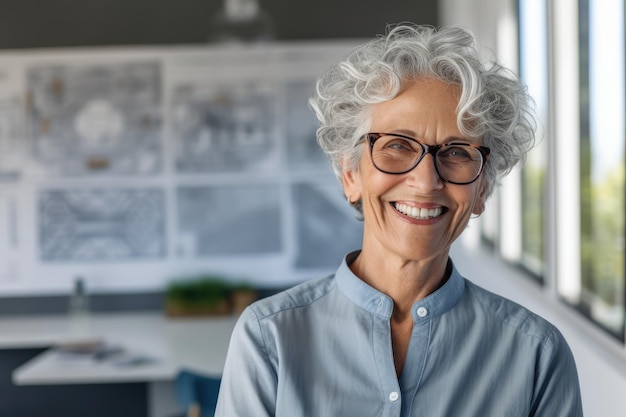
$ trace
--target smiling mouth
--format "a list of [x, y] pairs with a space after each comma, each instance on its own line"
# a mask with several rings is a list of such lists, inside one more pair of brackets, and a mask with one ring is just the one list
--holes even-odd
[[434, 218], [439, 216], [443, 213], [444, 209], [443, 207], [427, 208], [421, 208], [410, 206], [405, 204], [397, 203], [393, 203], [394, 208], [399, 212], [409, 217], [420, 220], [424, 220]]

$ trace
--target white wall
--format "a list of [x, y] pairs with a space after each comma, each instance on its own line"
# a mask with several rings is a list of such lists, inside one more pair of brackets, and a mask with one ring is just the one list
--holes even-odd
[[[555, 324], [565, 336], [576, 358], [582, 391], [585, 416], [622, 417], [626, 415], [626, 349], [596, 328], [574, 311], [560, 303], [550, 290], [543, 289], [522, 273], [475, 247], [476, 239], [470, 235], [456, 246], [452, 256], [462, 273], [477, 284], [511, 299], [527, 307]], [[494, 52], [505, 65], [515, 67], [517, 58], [515, 35], [515, 0], [440, 0], [441, 25], [455, 25], [465, 27], [474, 32], [481, 46]]]

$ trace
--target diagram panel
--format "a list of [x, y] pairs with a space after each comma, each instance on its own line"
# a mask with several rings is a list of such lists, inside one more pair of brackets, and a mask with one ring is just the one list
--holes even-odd
[[297, 246], [297, 252], [294, 264], [296, 268], [327, 268], [335, 267], [340, 263], [343, 256], [350, 251], [361, 248], [362, 224], [356, 218], [356, 212], [341, 198], [341, 193], [336, 185], [326, 185], [311, 183], [297, 183], [292, 186], [292, 194], [294, 209], [296, 214], [295, 227]]
[[190, 84], [177, 86], [173, 94], [171, 114], [173, 135], [176, 146], [176, 168], [179, 173], [212, 173], [235, 172], [244, 173], [267, 172], [276, 169], [279, 159], [275, 130], [276, 126], [275, 113], [276, 97], [273, 85], [258, 81], [243, 81], [238, 83]]
[[5, 99], [0, 99], [0, 180], [5, 181], [14, 181], [19, 179], [23, 174], [24, 168], [27, 164], [26, 153], [26, 148], [24, 139], [23, 120], [20, 101], [16, 98], [7, 98]]
[[346, 251], [358, 248], [360, 226], [342, 195], [315, 137], [318, 123], [307, 102], [314, 92], [317, 75], [354, 45], [322, 42], [318, 44], [276, 44], [232, 49], [219, 47], [75, 49], [0, 52], [0, 202], [0, 225], [6, 236], [0, 240], [0, 293], [57, 293], [71, 287], [77, 274], [84, 277], [96, 291], [116, 291], [127, 288], [160, 290], [167, 281], [184, 274], [213, 273], [259, 282], [290, 283], [334, 270]]
[[287, 167], [293, 171], [312, 170], [329, 171], [327, 159], [316, 140], [316, 131], [318, 124], [314, 114], [308, 104], [308, 100], [313, 94], [315, 87], [314, 79], [288, 82], [285, 86], [286, 103], [285, 110], [286, 136], [285, 140], [287, 151]]
[[96, 189], [80, 190], [50, 189], [41, 191], [39, 198], [39, 228], [40, 256], [43, 261], [68, 262], [133, 260], [164, 257], [166, 248], [164, 192], [160, 189], [150, 188], [140, 189]]
[[247, 255], [255, 255], [281, 252], [282, 247], [281, 238], [281, 217], [279, 185], [264, 185], [204, 186], [184, 186], [177, 189], [179, 242], [178, 243], [179, 253], [184, 256]]
[[89, 174], [142, 175], [158, 173], [162, 169], [161, 140], [161, 91], [160, 68], [159, 63], [145, 61], [91, 66], [69, 65], [54, 65], [36, 66], [29, 68], [26, 75], [28, 132], [33, 144], [33, 155], [44, 173], [74, 176]]

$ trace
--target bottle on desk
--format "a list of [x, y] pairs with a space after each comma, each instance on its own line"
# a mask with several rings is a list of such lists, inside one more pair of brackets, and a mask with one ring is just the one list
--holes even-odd
[[73, 333], [83, 334], [87, 331], [89, 324], [89, 299], [86, 290], [84, 279], [80, 277], [77, 277], [74, 282], [73, 292], [70, 297], [69, 304], [69, 314]]

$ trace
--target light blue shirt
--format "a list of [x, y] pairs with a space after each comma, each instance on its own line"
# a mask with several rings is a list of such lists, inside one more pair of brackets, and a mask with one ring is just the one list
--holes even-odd
[[405, 364], [399, 380], [396, 374], [392, 350], [390, 320], [394, 304], [389, 297], [366, 284], [352, 273], [348, 266], [358, 253], [349, 254], [334, 275], [304, 283], [271, 297], [256, 302], [243, 313], [234, 329], [225, 366], [216, 413], [217, 417], [301, 417], [375, 417], [400, 416], [445, 417], [582, 417], [582, 410], [576, 366], [569, 348], [559, 331], [545, 320], [516, 304], [481, 288], [464, 279], [454, 267], [445, 285], [428, 297], [415, 303], [412, 309], [414, 324]]

